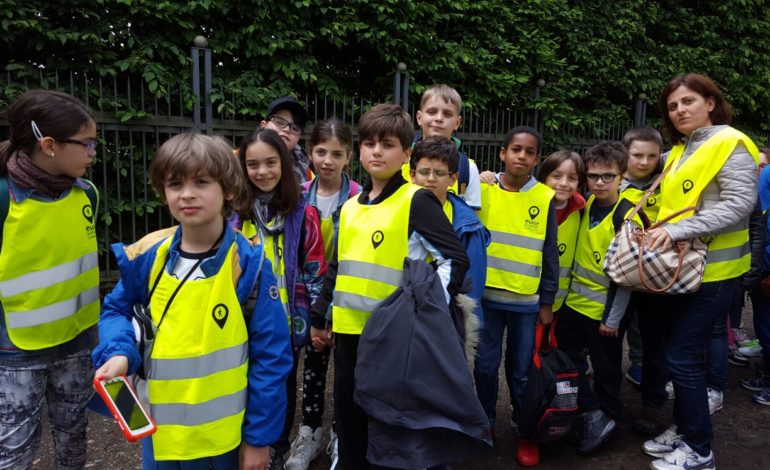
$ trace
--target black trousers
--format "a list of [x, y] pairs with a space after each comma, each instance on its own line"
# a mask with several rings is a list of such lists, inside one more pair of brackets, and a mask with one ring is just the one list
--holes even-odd
[[643, 405], [657, 407], [663, 406], [666, 402], [667, 398], [665, 387], [668, 380], [668, 372], [665, 346], [670, 333], [671, 321], [671, 316], [662, 304], [670, 301], [666, 296], [644, 293], [634, 292], [632, 300], [636, 306], [642, 343], [643, 356], [642, 367], [642, 381], [641, 388]]
[[334, 381], [334, 396], [335, 428], [338, 438], [338, 453], [339, 457], [338, 466], [339, 470], [364, 470], [372, 468], [366, 459], [366, 454], [368, 439], [367, 419], [366, 415], [360, 407], [354, 403], [353, 399], [355, 387], [355, 369], [357, 358], [357, 351], [360, 335], [335, 333], [334, 364], [335, 368]]
[[[599, 336], [599, 322], [579, 313], [565, 305], [561, 310], [557, 320], [555, 333], [559, 348], [573, 361], [579, 372], [578, 406], [581, 413], [588, 412], [600, 409], [611, 418], [617, 420], [621, 417], [623, 408], [620, 396], [622, 373], [622, 341], [625, 324], [621, 325], [618, 337]], [[588, 349], [594, 373], [593, 390], [586, 376], [587, 363], [581, 354], [584, 348]]]

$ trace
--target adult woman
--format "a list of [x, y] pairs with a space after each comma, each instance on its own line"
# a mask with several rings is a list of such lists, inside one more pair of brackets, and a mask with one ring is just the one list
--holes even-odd
[[757, 148], [748, 137], [729, 126], [732, 115], [731, 108], [716, 85], [707, 76], [688, 74], [671, 79], [660, 95], [658, 105], [664, 120], [664, 127], [675, 144], [667, 156], [666, 165], [672, 167], [661, 184], [662, 205], [658, 217], [658, 221], [684, 207], [696, 206], [699, 211], [672, 219], [672, 224], [650, 231], [650, 249], [665, 247], [674, 241], [699, 237], [709, 242], [703, 283], [697, 293], [663, 298], [659, 307], [666, 310], [671, 323], [666, 352], [669, 371], [675, 390], [674, 421], [676, 425], [643, 446], [646, 453], [662, 458], [653, 462], [653, 468], [666, 469], [695, 468], [714, 468], [714, 457], [711, 448], [713, 432], [710, 420], [705, 378], [704, 352], [711, 328], [717, 321], [726, 322], [725, 316], [739, 276], [748, 271], [750, 262], [747, 223], [756, 199], [756, 174]]

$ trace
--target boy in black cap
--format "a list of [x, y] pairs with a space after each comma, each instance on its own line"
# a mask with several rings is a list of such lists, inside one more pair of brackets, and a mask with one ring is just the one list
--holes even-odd
[[304, 149], [298, 144], [308, 118], [307, 112], [303, 106], [292, 97], [285, 96], [276, 99], [268, 106], [266, 119], [260, 122], [260, 128], [267, 128], [276, 131], [280, 136], [287, 148], [294, 155], [294, 169], [300, 184], [312, 179], [312, 174], [310, 170], [310, 160]]

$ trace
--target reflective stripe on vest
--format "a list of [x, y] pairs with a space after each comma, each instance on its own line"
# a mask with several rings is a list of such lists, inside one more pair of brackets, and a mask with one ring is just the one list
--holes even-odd
[[339, 265], [333, 304], [333, 332], [348, 334], [360, 334], [373, 311], [394, 291], [402, 284], [403, 261], [408, 254], [408, 227], [412, 197], [421, 188], [408, 183], [398, 188], [392, 195], [376, 205], [360, 204], [357, 198], [350, 199], [343, 206], [340, 217], [338, 240], [338, 255]]
[[[148, 377], [146, 388], [152, 415], [159, 427], [152, 437], [155, 460], [188, 460], [219, 455], [237, 447], [240, 443], [247, 396], [248, 336], [242, 310], [236, 294], [232, 267], [238, 246], [234, 241], [228, 249], [220, 271], [210, 278], [189, 280], [184, 283], [171, 304], [158, 329], [156, 338], [145, 364]], [[158, 323], [169, 299], [181, 281], [165, 271], [163, 264], [171, 242], [172, 236], [159, 245], [148, 283], [162, 273], [150, 303], [150, 310], [154, 323]]]
[[[681, 208], [692, 206], [698, 207], [701, 201], [702, 192], [715, 178], [737, 146], [741, 143], [758, 163], [758, 149], [749, 137], [733, 128], [726, 127], [715, 134], [697, 149], [680, 165], [686, 146], [681, 143], [673, 146], [665, 165], [672, 168], [661, 183], [661, 195], [663, 202], [657, 217], [661, 219]], [[713, 238], [709, 244], [703, 282], [711, 282], [735, 278], [747, 272], [750, 267], [750, 254], [744, 251], [749, 239], [747, 227], [721, 234]], [[672, 219], [674, 222], [693, 215], [687, 214]]]
[[[608, 248], [615, 234], [613, 222], [613, 215], [624, 197], [619, 198], [612, 210], [604, 218], [596, 227], [590, 228], [590, 210], [596, 198], [592, 195], [589, 199], [580, 226], [569, 290], [565, 303], [574, 310], [594, 320], [601, 320], [605, 307], [610, 281], [603, 270], [603, 263]], [[637, 215], [633, 220], [642, 225]], [[634, 209], [630, 208], [628, 212]]]
[[571, 272], [574, 259], [578, 232], [580, 227], [581, 215], [581, 211], [574, 211], [559, 225], [557, 236], [558, 241], [559, 263], [559, 286], [552, 309], [556, 311], [562, 306], [567, 295], [569, 288], [571, 276]]
[[526, 191], [516, 192], [506, 191], [498, 185], [481, 185], [482, 208], [479, 214], [480, 221], [490, 230], [491, 242], [487, 250], [487, 286], [525, 295], [535, 294], [539, 288], [542, 263], [542, 251], [548, 224], [548, 212], [554, 191], [542, 183], [536, 183]]
[[62, 344], [72, 339], [97, 322], [100, 308], [99, 299], [99, 276], [96, 235], [93, 223], [94, 212], [87, 194], [80, 187], [73, 187], [67, 196], [57, 201], [44, 202], [29, 198], [19, 203], [10, 198], [7, 217], [2, 228], [4, 241], [0, 255], [0, 295], [9, 337], [15, 346], [23, 350], [37, 350]]

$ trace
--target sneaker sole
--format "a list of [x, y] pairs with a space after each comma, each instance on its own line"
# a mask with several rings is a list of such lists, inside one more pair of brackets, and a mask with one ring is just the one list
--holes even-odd
[[[686, 467], [689, 469], [690, 468], [694, 470], [715, 470], [716, 468], [712, 459], [712, 462], [703, 465], [709, 465], [707, 466]], [[651, 462], [649, 469], [656, 470], [660, 468], [670, 468], [670, 464], [665, 463], [660, 467], [656, 466], [655, 463], [656, 461]]]
[[720, 404], [720, 405], [712, 410], [710, 408], [710, 415], [713, 415], [714, 413], [723, 409], [723, 405]]
[[762, 405], [766, 405], [764, 406], [770, 405], [770, 401], [762, 399], [757, 398], [756, 396], [752, 396], [752, 400], [756, 403]]
[[766, 387], [760, 387], [748, 385], [742, 382], [741, 383], [741, 387], [745, 389], [750, 391], [757, 392], [762, 391], [768, 388], [770, 388], [770, 386]]
[[643, 446], [643, 452], [647, 455], [651, 457], [657, 458], [661, 458], [674, 450], [673, 448], [663, 451], [664, 450], [658, 451], [653, 451], [646, 449]]
[[741, 367], [747, 367], [749, 366], [749, 362], [747, 359], [744, 363], [744, 361], [738, 361], [732, 358], [733, 357], [728, 357], [728, 362], [733, 365]]
[[586, 450], [577, 449], [577, 453], [581, 455], [589, 455], [597, 450], [608, 440], [612, 433], [616, 428], [616, 423], [614, 420], [609, 423], [605, 427], [602, 432], [603, 436], [597, 444], [593, 448]]

